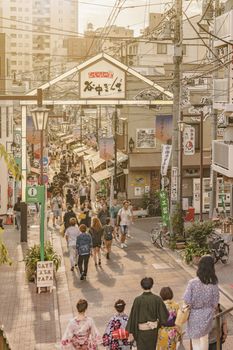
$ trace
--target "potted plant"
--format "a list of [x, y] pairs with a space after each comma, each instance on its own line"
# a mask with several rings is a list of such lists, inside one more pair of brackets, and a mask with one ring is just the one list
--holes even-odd
[[211, 221], [207, 221], [205, 222], [196, 222], [191, 225], [187, 230], [186, 233], [188, 237], [187, 239], [187, 243], [185, 248], [184, 257], [185, 262], [189, 264], [190, 263], [198, 264], [199, 261], [202, 256], [206, 254], [209, 254], [210, 252], [207, 240], [213, 229], [213, 225]]
[[[34, 282], [36, 278], [36, 276], [37, 262], [40, 261], [40, 245], [35, 245], [33, 246], [27, 250], [24, 260], [25, 261], [26, 275], [29, 282]], [[61, 260], [60, 256], [56, 253], [51, 243], [46, 241], [44, 249], [44, 255], [45, 261], [53, 261], [54, 265], [55, 271], [57, 271], [61, 264]]]

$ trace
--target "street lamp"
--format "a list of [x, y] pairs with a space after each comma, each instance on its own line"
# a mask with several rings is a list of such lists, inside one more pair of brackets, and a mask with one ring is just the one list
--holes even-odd
[[85, 114], [83, 109], [81, 109], [80, 116], [80, 141], [82, 145], [83, 137], [83, 129], [82, 131], [83, 127], [83, 117], [85, 117]]
[[129, 148], [131, 153], [132, 153], [135, 145], [134, 139], [133, 141], [132, 136], [129, 141]]
[[[43, 133], [47, 126], [48, 117], [49, 111], [49, 109], [42, 107], [38, 107], [30, 111], [31, 112], [35, 129], [36, 130], [40, 131], [40, 185], [43, 186], [43, 189], [45, 195], [45, 188], [43, 182]], [[43, 199], [41, 205], [40, 234], [40, 255], [41, 261], [44, 261], [44, 231], [45, 219], [44, 221], [45, 215], [45, 196], [44, 194]]]

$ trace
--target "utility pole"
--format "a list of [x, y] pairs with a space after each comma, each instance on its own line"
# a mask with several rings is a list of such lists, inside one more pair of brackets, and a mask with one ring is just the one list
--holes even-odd
[[175, 12], [176, 10], [174, 33], [174, 54], [173, 58], [174, 68], [173, 91], [174, 96], [173, 109], [173, 122], [172, 145], [172, 166], [179, 169], [178, 173], [177, 194], [177, 201], [171, 201], [170, 211], [172, 215], [176, 209], [176, 205], [182, 201], [181, 196], [180, 179], [182, 170], [179, 163], [179, 151], [181, 150], [182, 144], [179, 145], [179, 130], [178, 125], [180, 121], [181, 92], [181, 67], [183, 55], [182, 50], [182, 4], [182, 0], [175, 0]]
[[117, 108], [115, 105], [114, 118], [114, 198], [117, 198], [117, 127], [118, 117]]
[[[217, 186], [217, 173], [213, 170], [211, 165], [211, 171], [210, 175], [211, 179], [210, 183], [211, 183], [210, 204], [209, 214], [209, 218], [212, 218], [214, 210], [215, 207], [216, 209], [217, 203], [217, 194], [216, 190]], [[211, 117], [211, 140], [216, 140], [217, 138], [217, 110], [213, 108], [213, 102], [212, 100]], [[214, 17], [218, 17], [220, 9], [220, 5], [219, 0], [215, 0], [215, 6]], [[212, 43], [212, 49], [215, 54], [218, 55], [218, 50], [214, 46], [214, 40], [213, 38], [211, 39]], [[214, 71], [213, 74], [212, 84], [213, 84], [213, 80], [218, 77], [218, 71]]]

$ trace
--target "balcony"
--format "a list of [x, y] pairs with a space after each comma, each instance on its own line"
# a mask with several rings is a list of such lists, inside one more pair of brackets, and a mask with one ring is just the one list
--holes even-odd
[[[215, 19], [214, 30], [214, 34], [220, 38], [225, 40], [228, 41], [232, 41], [233, 43], [233, 10], [219, 16]], [[217, 47], [225, 45], [225, 43], [223, 43], [223, 41], [216, 39], [214, 42], [214, 46]]]
[[229, 144], [225, 143], [222, 141], [218, 141], [214, 140], [212, 144], [213, 148], [212, 157], [212, 164], [213, 170], [219, 173], [228, 177], [233, 177], [233, 144]]

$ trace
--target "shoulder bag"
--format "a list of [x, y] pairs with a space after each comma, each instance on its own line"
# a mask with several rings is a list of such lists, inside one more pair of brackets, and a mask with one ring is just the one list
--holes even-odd
[[187, 322], [188, 319], [190, 314], [190, 305], [183, 303], [183, 304], [179, 309], [177, 313], [177, 316], [175, 321], [175, 325], [180, 327]]

